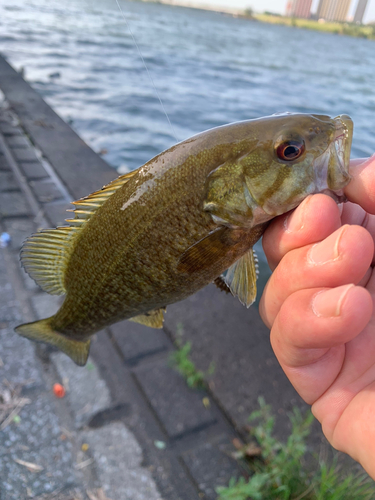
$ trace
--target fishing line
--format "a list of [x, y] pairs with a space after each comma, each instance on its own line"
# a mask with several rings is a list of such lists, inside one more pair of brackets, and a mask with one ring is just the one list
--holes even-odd
[[166, 117], [172, 132], [172, 133], [177, 143], [178, 141], [173, 125], [170, 120], [158, 91], [144, 59], [143, 55], [137, 42], [135, 38], [125, 15], [118, 0], [116, 0], [117, 5], [124, 20], [126, 24], [128, 30], [138, 51], [140, 57], [146, 70], [148, 76], [153, 86], [154, 90]]

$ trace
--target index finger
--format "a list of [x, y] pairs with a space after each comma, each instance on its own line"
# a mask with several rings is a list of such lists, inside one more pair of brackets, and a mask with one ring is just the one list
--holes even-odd
[[375, 154], [373, 156], [367, 159], [363, 159], [351, 160], [349, 172], [352, 176], [352, 180], [350, 182], [344, 189], [345, 195], [347, 196], [348, 200], [359, 205], [367, 212], [371, 214], [375, 214]]

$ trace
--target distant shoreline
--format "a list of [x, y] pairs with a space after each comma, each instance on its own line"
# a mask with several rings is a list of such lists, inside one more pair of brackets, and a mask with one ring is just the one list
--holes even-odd
[[255, 14], [251, 17], [258, 21], [273, 24], [278, 24], [293, 27], [308, 29], [323, 32], [341, 35], [345, 35], [360, 38], [371, 39], [375, 39], [375, 25], [359, 25], [352, 23], [330, 22], [322, 20], [295, 18], [288, 17], [269, 14]]
[[271, 24], [277, 24], [286, 26], [313, 30], [322, 32], [368, 39], [375, 40], [375, 24], [367, 25], [357, 25], [353, 23], [327, 22], [320, 20], [307, 19], [286, 17], [281, 15], [265, 14], [259, 14], [255, 13], [250, 15], [247, 10], [239, 9], [227, 9], [223, 7], [210, 5], [198, 4], [190, 0], [140, 0], [144, 2], [157, 3], [179, 7], [189, 8], [220, 13], [255, 21]]

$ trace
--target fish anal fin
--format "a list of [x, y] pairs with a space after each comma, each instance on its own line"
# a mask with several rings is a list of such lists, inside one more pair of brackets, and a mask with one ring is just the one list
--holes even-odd
[[252, 247], [248, 252], [247, 252], [228, 269], [223, 279], [230, 289], [233, 295], [238, 297], [238, 298], [243, 305], [250, 307], [256, 299], [257, 290], [256, 283], [258, 272], [258, 260]]
[[21, 325], [15, 328], [15, 331], [20, 335], [34, 341], [47, 343], [57, 348], [69, 356], [77, 365], [82, 366], [86, 364], [88, 358], [91, 340], [81, 341], [71, 339], [60, 333], [53, 330], [51, 326], [51, 318], [44, 319], [34, 322]]
[[136, 316], [129, 318], [129, 320], [149, 327], [161, 329], [163, 326], [165, 308], [158, 309], [152, 310], [144, 314]]

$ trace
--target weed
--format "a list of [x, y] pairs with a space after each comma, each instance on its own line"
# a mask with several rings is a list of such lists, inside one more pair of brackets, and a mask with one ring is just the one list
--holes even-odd
[[211, 363], [209, 368], [206, 373], [197, 369], [194, 363], [190, 357], [191, 347], [191, 342], [187, 342], [182, 346], [179, 340], [177, 343], [178, 347], [179, 348], [170, 355], [170, 362], [172, 366], [178, 370], [180, 374], [184, 377], [189, 387], [195, 388], [199, 387], [200, 388], [204, 386], [206, 377], [213, 374], [215, 369], [214, 365], [215, 364]]
[[307, 452], [306, 439], [310, 432], [311, 426], [314, 419], [310, 412], [304, 417], [296, 407], [290, 417], [292, 430], [285, 444], [273, 436], [275, 418], [271, 413], [270, 406], [265, 404], [264, 399], [260, 397], [259, 401], [260, 409], [250, 414], [249, 421], [258, 421], [251, 433], [256, 439], [260, 445], [261, 452], [259, 456], [248, 462], [252, 475], [248, 481], [241, 477], [238, 481], [232, 478], [227, 487], [221, 487], [217, 489], [219, 495], [218, 500], [350, 500], [371, 500], [375, 498], [375, 487], [373, 481], [366, 475], [357, 475], [340, 470], [336, 462], [330, 464], [317, 460], [315, 471], [307, 466], [305, 459]]

